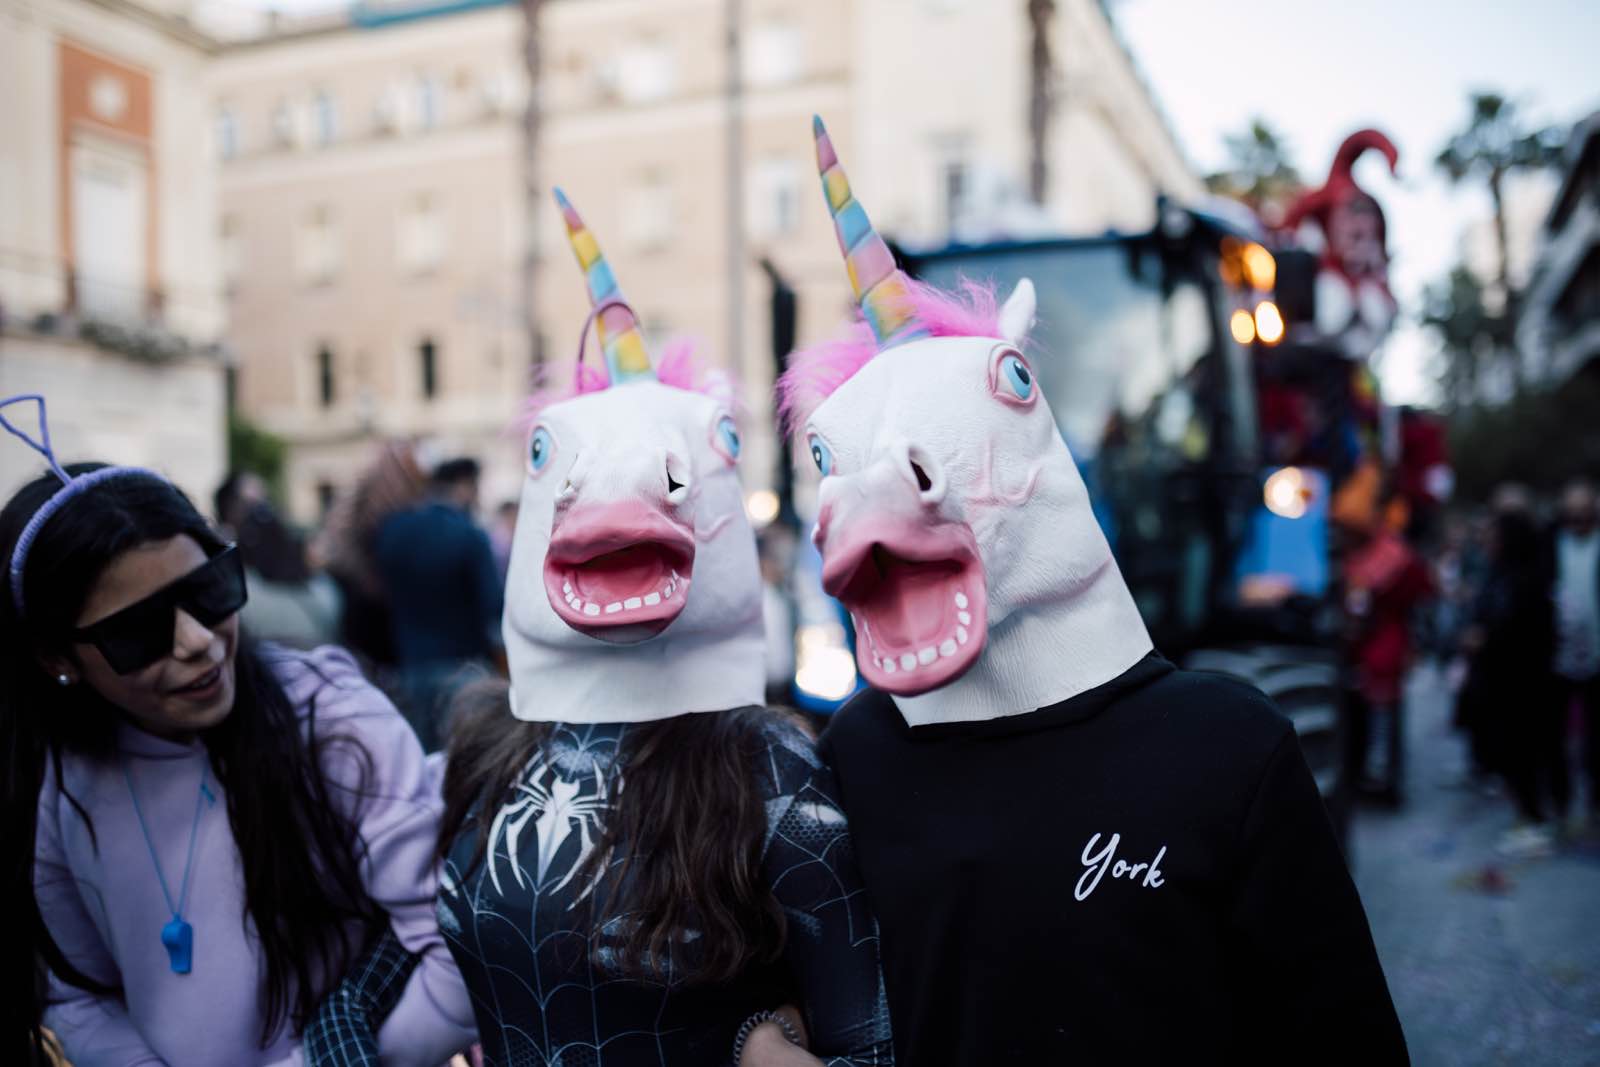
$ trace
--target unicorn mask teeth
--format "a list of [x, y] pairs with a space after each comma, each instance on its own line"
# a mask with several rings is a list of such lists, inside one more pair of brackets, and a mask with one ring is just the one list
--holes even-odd
[[859, 667], [869, 683], [888, 692], [912, 695], [940, 686], [965, 673], [982, 650], [987, 632], [987, 586], [975, 539], [967, 525], [950, 523], [930, 525], [909, 517], [868, 520], [834, 537], [819, 520], [817, 542], [826, 545], [823, 587], [845, 605], [856, 624]]
[[696, 549], [693, 531], [663, 512], [641, 503], [628, 502], [577, 509], [558, 515], [544, 566], [545, 588], [553, 609], [564, 622], [581, 632], [606, 640], [654, 636], [667, 628], [682, 611], [687, 599]]

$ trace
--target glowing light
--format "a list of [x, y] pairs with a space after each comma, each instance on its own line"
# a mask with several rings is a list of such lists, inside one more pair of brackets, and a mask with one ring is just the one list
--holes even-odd
[[799, 627], [795, 635], [796, 656], [795, 685], [803, 692], [824, 700], [835, 701], [844, 699], [855, 689], [857, 677], [855, 659], [846, 644], [842, 628], [835, 624], [813, 624]]
[[1284, 322], [1278, 307], [1272, 301], [1262, 301], [1256, 308], [1254, 319], [1255, 333], [1265, 345], [1273, 345], [1282, 340], [1284, 333]]
[[780, 503], [777, 494], [770, 490], [763, 489], [750, 492], [745, 499], [745, 508], [747, 516], [753, 525], [759, 528], [768, 525], [779, 515]]
[[1295, 519], [1302, 517], [1306, 512], [1312, 491], [1304, 473], [1297, 467], [1285, 467], [1275, 472], [1267, 478], [1264, 487], [1264, 504], [1271, 512], [1284, 518]]
[[1243, 263], [1244, 273], [1254, 288], [1263, 291], [1270, 291], [1274, 288], [1276, 268], [1275, 260], [1271, 253], [1258, 243], [1250, 243], [1244, 247], [1241, 254]]
[[1239, 309], [1234, 311], [1230, 319], [1230, 330], [1235, 341], [1242, 345], [1249, 344], [1254, 340], [1256, 333], [1254, 320], [1250, 312], [1244, 309]]

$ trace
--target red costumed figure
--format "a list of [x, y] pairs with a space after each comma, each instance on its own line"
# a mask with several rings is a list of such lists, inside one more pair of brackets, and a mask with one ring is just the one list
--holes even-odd
[[[1356, 161], [1368, 148], [1381, 151], [1395, 174], [1399, 150], [1378, 130], [1364, 129], [1351, 134], [1339, 147], [1324, 186], [1301, 195], [1287, 210], [1282, 228], [1296, 235], [1302, 243], [1322, 249], [1315, 290], [1316, 326], [1321, 335], [1338, 338], [1348, 355], [1367, 356], [1395, 319], [1397, 306], [1388, 284], [1385, 219], [1378, 202], [1356, 184], [1352, 172]], [[1314, 235], [1304, 232], [1312, 223], [1319, 232]]]

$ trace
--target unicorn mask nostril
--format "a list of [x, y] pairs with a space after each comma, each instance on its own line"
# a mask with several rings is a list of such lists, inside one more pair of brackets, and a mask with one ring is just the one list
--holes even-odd
[[692, 481], [689, 464], [675, 451], [667, 450], [664, 457], [663, 467], [668, 501], [681, 504], [686, 497], [686, 492]]
[[902, 476], [908, 476], [924, 504], [935, 504], [942, 500], [946, 487], [942, 464], [916, 445], [902, 445], [895, 449]]

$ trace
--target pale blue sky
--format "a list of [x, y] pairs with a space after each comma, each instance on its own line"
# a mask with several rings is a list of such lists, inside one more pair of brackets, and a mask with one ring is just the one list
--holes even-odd
[[[1534, 122], [1567, 125], [1600, 106], [1600, 3], [1593, 0], [1343, 0], [1337, 4], [1292, 0], [1111, 0], [1112, 15], [1192, 161], [1203, 172], [1225, 163], [1223, 135], [1240, 129], [1257, 113], [1286, 135], [1306, 179], [1320, 183], [1335, 148], [1348, 132], [1370, 124], [1386, 131], [1401, 150], [1399, 183], [1375, 156], [1358, 166], [1358, 180], [1384, 203], [1389, 225], [1394, 287], [1405, 311], [1415, 314], [1422, 285], [1444, 275], [1458, 259], [1462, 227], [1489, 214], [1487, 195], [1476, 188], [1453, 190], [1433, 171], [1432, 158], [1466, 116], [1466, 95], [1471, 89], [1493, 88], [1519, 101]], [[1391, 398], [1412, 401], [1427, 395], [1430, 341], [1417, 330], [1403, 326], [1392, 339], [1381, 369]]]

